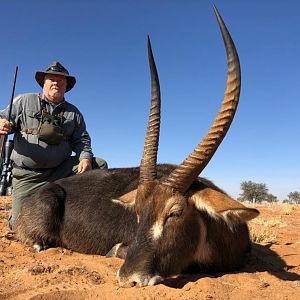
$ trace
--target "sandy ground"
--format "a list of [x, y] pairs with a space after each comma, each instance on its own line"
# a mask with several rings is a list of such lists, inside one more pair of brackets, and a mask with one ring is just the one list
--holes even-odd
[[30, 249], [13, 239], [13, 234], [8, 231], [6, 220], [8, 216], [10, 207], [10, 197], [0, 197], [0, 299], [134, 299], [186, 299], [281, 299], [300, 299], [300, 205], [275, 204], [256, 207], [261, 211], [261, 215], [250, 223], [251, 234], [254, 241], [252, 253], [247, 260], [245, 267], [237, 273], [211, 275], [205, 274], [187, 274], [167, 280], [155, 286], [145, 287], [117, 288], [116, 273], [123, 261], [115, 258], [109, 259], [101, 256], [80, 254], [63, 248], [54, 248], [38, 253], [32, 253]]

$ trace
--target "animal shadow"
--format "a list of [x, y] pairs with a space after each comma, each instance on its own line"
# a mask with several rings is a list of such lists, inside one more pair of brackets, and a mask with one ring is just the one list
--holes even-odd
[[252, 251], [247, 258], [245, 266], [241, 271], [250, 273], [257, 272], [267, 272], [271, 274], [279, 279], [289, 281], [300, 281], [300, 275], [289, 271], [297, 266], [287, 265], [286, 263], [276, 252], [270, 249], [272, 243], [265, 245], [255, 244], [255, 242], [252, 246]]
[[246, 260], [244, 265], [239, 271], [233, 272], [226, 272], [210, 274], [204, 273], [184, 273], [179, 276], [175, 278], [169, 278], [161, 283], [172, 288], [183, 288], [187, 283], [191, 282], [195, 282], [200, 279], [206, 277], [213, 278], [217, 278], [222, 276], [225, 274], [251, 273], [260, 272], [267, 272], [280, 279], [286, 281], [300, 281], [300, 275], [289, 271], [297, 266], [293, 266], [287, 265], [285, 261], [274, 251], [269, 248], [273, 245], [272, 244], [264, 245], [256, 244], [252, 244], [252, 249], [251, 253], [247, 254]]

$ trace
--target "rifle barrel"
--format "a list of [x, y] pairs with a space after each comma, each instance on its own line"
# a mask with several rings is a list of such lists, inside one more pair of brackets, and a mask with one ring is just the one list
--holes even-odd
[[18, 67], [17, 65], [15, 71], [14, 76], [13, 85], [11, 97], [10, 102], [9, 111], [8, 120], [10, 123], [11, 119], [11, 115], [12, 105], [14, 97], [16, 82], [18, 71]]

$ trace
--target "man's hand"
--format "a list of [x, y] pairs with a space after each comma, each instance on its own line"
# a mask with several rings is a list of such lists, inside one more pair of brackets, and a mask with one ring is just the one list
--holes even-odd
[[78, 170], [77, 174], [81, 174], [87, 171], [92, 169], [91, 163], [89, 159], [82, 159], [79, 164], [78, 166]]
[[8, 120], [4, 119], [0, 119], [0, 134], [6, 134], [10, 133], [12, 129], [12, 125]]

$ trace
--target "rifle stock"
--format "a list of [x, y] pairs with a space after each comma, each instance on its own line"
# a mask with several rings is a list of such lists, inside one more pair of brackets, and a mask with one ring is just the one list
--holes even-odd
[[13, 147], [13, 141], [7, 139], [7, 135], [3, 136], [1, 136], [1, 143], [4, 142], [1, 146], [1, 166], [0, 187], [0, 195], [7, 195], [7, 189], [10, 184], [11, 184], [12, 174], [12, 166], [10, 158]]

